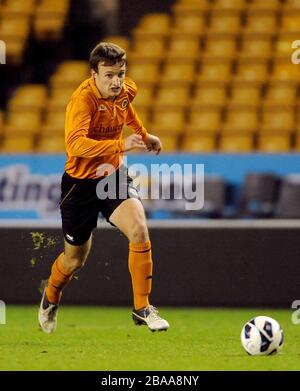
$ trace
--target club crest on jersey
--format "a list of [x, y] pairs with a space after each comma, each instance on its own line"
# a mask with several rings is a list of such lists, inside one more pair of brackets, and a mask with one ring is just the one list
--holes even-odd
[[102, 104], [98, 107], [98, 111], [107, 111], [107, 107], [103, 104]]
[[124, 109], [128, 106], [129, 102], [127, 98], [126, 98], [121, 102], [121, 106], [123, 110]]

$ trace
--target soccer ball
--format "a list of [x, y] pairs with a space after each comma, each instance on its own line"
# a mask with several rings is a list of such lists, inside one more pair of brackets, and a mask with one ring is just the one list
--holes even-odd
[[273, 354], [281, 350], [283, 345], [283, 331], [281, 327], [277, 321], [272, 318], [265, 316], [258, 316], [253, 318], [248, 322], [244, 325], [241, 334], [241, 342], [243, 347], [249, 355], [268, 355]]

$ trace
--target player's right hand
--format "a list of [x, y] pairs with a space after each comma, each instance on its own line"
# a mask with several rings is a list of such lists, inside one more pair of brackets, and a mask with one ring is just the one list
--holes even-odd
[[142, 138], [142, 136], [134, 134], [133, 134], [124, 139], [124, 152], [129, 151], [134, 149], [138, 149], [147, 150], [147, 148]]

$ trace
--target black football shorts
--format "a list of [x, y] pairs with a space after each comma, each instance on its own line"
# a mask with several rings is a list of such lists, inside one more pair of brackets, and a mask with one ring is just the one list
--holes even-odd
[[61, 212], [63, 233], [66, 241], [71, 244], [76, 246], [81, 245], [88, 241], [93, 230], [97, 225], [98, 216], [100, 212], [108, 222], [111, 215], [118, 206], [125, 200], [129, 198], [133, 198], [140, 199], [137, 190], [132, 184], [133, 180], [128, 174], [127, 168], [122, 166], [114, 173], [106, 177], [94, 179], [81, 179], [73, 178], [65, 172], [62, 177], [61, 188], [61, 197], [60, 208]]

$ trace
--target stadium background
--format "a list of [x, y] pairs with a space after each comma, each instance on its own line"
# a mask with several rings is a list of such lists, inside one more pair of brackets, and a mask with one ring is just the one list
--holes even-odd
[[[300, 0], [193, 0], [161, 1], [1, 0], [0, 5], [0, 38], [6, 45], [6, 63], [0, 65], [0, 217], [2, 252], [0, 298], [8, 303], [26, 304], [39, 302], [39, 282], [47, 277], [51, 261], [63, 245], [57, 206], [59, 194], [59, 182], [64, 163], [64, 118], [66, 101], [72, 92], [88, 74], [88, 54], [99, 40], [108, 40], [119, 44], [128, 51], [128, 74], [138, 83], [139, 91], [135, 106], [146, 127], [163, 140], [164, 152], [159, 158], [136, 154], [128, 155], [128, 162], [157, 163], [180, 163], [205, 164], [205, 202], [203, 210], [192, 212], [179, 209], [176, 200], [146, 203], [155, 256], [155, 283], [153, 298], [159, 305], [200, 306], [268, 306], [289, 308], [298, 295], [300, 192], [299, 66], [291, 62], [292, 42], [300, 38]], [[65, 292], [65, 304], [131, 305], [130, 281], [121, 277], [127, 273], [126, 240], [115, 230], [100, 222], [89, 261], [75, 282]]]

